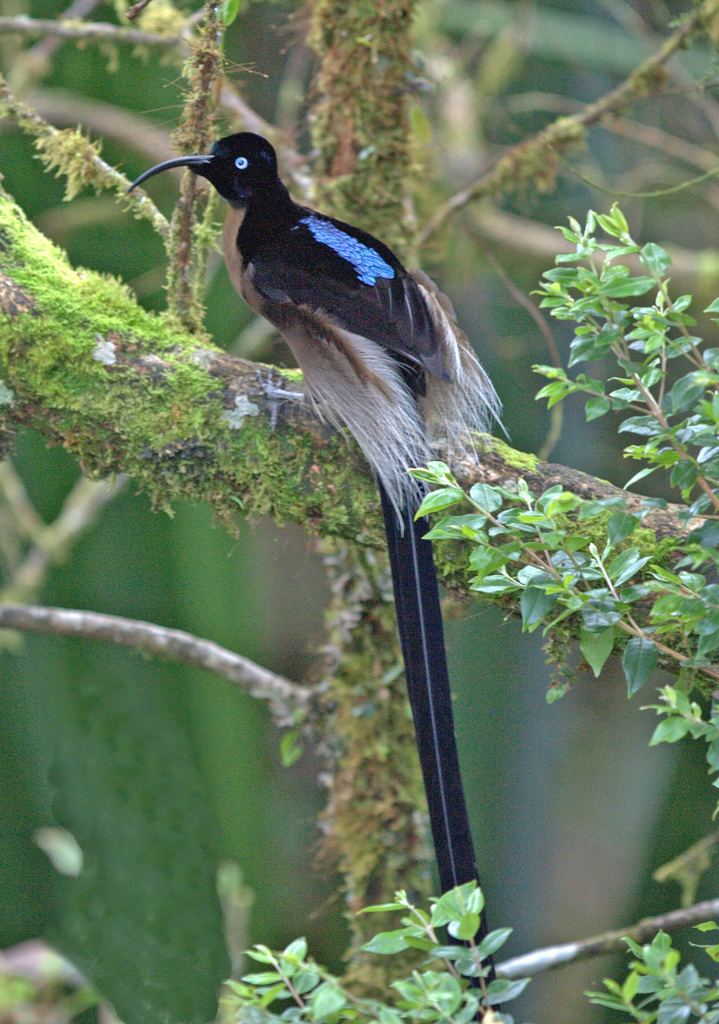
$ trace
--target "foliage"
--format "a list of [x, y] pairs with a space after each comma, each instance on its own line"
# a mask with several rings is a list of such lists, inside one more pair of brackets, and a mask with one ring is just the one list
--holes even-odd
[[[507, 941], [511, 928], [496, 929], [477, 942], [485, 897], [474, 880], [433, 899], [429, 911], [414, 905], [403, 890], [396, 893], [392, 902], [365, 908], [364, 913], [402, 912], [401, 928], [377, 933], [363, 948], [366, 952], [392, 957], [411, 949], [424, 953], [423, 963], [409, 975], [393, 980], [387, 1002], [355, 995], [342, 981], [308, 957], [307, 942], [300, 937], [279, 953], [259, 944], [246, 954], [264, 968], [247, 974], [238, 982], [229, 982], [225, 1007], [233, 1011], [239, 1024], [271, 1024], [277, 1022], [332, 1024], [362, 1020], [386, 1024], [400, 1024], [404, 1021], [441, 1022], [445, 1024], [468, 1024], [477, 1018], [488, 1024], [512, 1024], [512, 1017], [493, 1008], [517, 998], [530, 979], [488, 980], [489, 968], [485, 960]], [[457, 944], [446, 944], [437, 932], [444, 927]], [[289, 1005], [282, 1010], [281, 1003], [289, 1001]]]
[[[645, 1024], [679, 1024], [690, 1021], [699, 1021], [705, 1024], [717, 1024], [719, 1020], [719, 987], [716, 980], [710, 981], [702, 977], [694, 964], [689, 964], [680, 969], [680, 953], [672, 945], [671, 938], [661, 930], [649, 944], [640, 945], [629, 938], [625, 939], [635, 959], [630, 963], [630, 970], [622, 984], [610, 979], [604, 979], [605, 992], [587, 992], [590, 1002], [625, 1014], [633, 1020]], [[701, 946], [715, 963], [719, 960], [719, 945]], [[710, 922], [697, 926], [700, 931], [718, 930], [716, 924]]]
[[[523, 629], [552, 632], [572, 615], [580, 620], [580, 650], [597, 677], [612, 651], [622, 649], [622, 664], [630, 696], [640, 689], [660, 663], [677, 663], [684, 680], [717, 680], [719, 669], [711, 660], [719, 647], [719, 585], [710, 581], [718, 565], [719, 457], [719, 348], [705, 348], [701, 338], [689, 332], [697, 323], [688, 311], [692, 296], [670, 297], [668, 254], [657, 244], [636, 245], [617, 205], [606, 215], [589, 212], [584, 229], [573, 218], [563, 234], [576, 250], [556, 257], [559, 266], [545, 273], [540, 295], [554, 317], [576, 323], [569, 365], [612, 358], [619, 374], [606, 380], [583, 373], [572, 379], [563, 368], [540, 366], [536, 369], [550, 381], [538, 393], [551, 407], [576, 392], [586, 396], [585, 412], [588, 422], [614, 411], [623, 418], [618, 430], [643, 438], [625, 449], [625, 455], [644, 464], [626, 486], [663, 469], [687, 505], [679, 511], [679, 522], [696, 526], [662, 546], [642, 525], [653, 510], [668, 508], [664, 498], [642, 498], [631, 511], [624, 495], [588, 502], [556, 485], [536, 497], [522, 480], [516, 490], [478, 483], [466, 495], [444, 463], [436, 462], [412, 472], [435, 488], [426, 496], [418, 515], [470, 507], [470, 511], [441, 518], [427, 536], [434, 540], [462, 539], [472, 545], [468, 560], [475, 592], [498, 597], [519, 594]], [[648, 273], [634, 274], [622, 260], [634, 256]], [[651, 305], [632, 306], [628, 300], [653, 292]], [[595, 236], [599, 227], [614, 240], [606, 243]], [[675, 363], [686, 372], [669, 377]], [[719, 312], [719, 298], [706, 311]], [[671, 568], [666, 564], [667, 548], [671, 549]]]

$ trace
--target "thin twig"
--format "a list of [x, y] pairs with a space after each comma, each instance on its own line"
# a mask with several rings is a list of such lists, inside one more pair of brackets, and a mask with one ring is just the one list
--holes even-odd
[[649, 942], [660, 930], [670, 933], [710, 920], [719, 914], [719, 898], [700, 902], [684, 909], [675, 910], [659, 916], [644, 918], [632, 926], [606, 932], [578, 941], [543, 948], [512, 958], [497, 965], [496, 969], [498, 977], [511, 978], [531, 976], [584, 959], [609, 954], [627, 952], [627, 946], [624, 939], [628, 937], [639, 943]]
[[113, 481], [92, 481], [82, 477], [69, 493], [57, 518], [36, 536], [34, 545], [8, 581], [0, 595], [0, 600], [25, 600], [34, 595], [42, 584], [50, 565], [62, 559], [71, 545], [90, 527], [94, 524], [103, 508], [123, 490], [127, 482], [127, 477], [119, 476]]
[[[566, 242], [555, 229], [546, 224], [493, 207], [488, 201], [471, 211], [471, 220], [482, 242], [522, 256], [523, 260], [552, 261], [558, 253], [574, 251], [574, 246]], [[703, 283], [715, 279], [716, 275], [711, 268], [719, 262], [719, 252], [713, 249], [691, 250], [668, 243], [664, 246], [672, 259], [672, 277], [694, 282], [700, 277]], [[640, 263], [636, 256], [627, 256], [626, 261], [632, 272], [640, 273]], [[711, 282], [706, 287], [711, 288]]]
[[[619, 116], [609, 113], [602, 121], [603, 128], [682, 161], [701, 170], [711, 170], [716, 166], [717, 160], [716, 155], [711, 151], [653, 125], [646, 124], [632, 119]], [[535, 91], [511, 97], [507, 103], [507, 108], [511, 113], [542, 110], [571, 115], [586, 108], [585, 104], [575, 98], [552, 93]]]
[[33, 505], [22, 480], [9, 460], [0, 461], [0, 493], [13, 520], [13, 524], [18, 535], [26, 539], [33, 540], [43, 529], [45, 525]]
[[126, 12], [127, 19], [132, 21], [138, 17], [140, 13], [142, 13], [152, 0], [139, 0], [129, 8]]
[[29, 106], [55, 127], [75, 127], [79, 124], [94, 135], [110, 138], [119, 143], [123, 150], [128, 149], [149, 161], [158, 162], [167, 158], [171, 151], [170, 134], [158, 125], [142, 115], [111, 104], [89, 99], [71, 91], [44, 88], [31, 91], [25, 98]]
[[83, 610], [9, 604], [0, 606], [0, 628], [97, 640], [131, 648], [207, 670], [236, 684], [253, 697], [269, 702], [278, 718], [283, 722], [292, 721], [294, 712], [306, 708], [311, 695], [311, 689], [296, 684], [213, 642], [182, 631], [138, 620]]
[[163, 47], [173, 47], [178, 45], [180, 38], [177, 34], [168, 35], [152, 33], [102, 22], [91, 22], [43, 19], [37, 19], [24, 15], [0, 16], [0, 33], [17, 33], [33, 35], [53, 36], [65, 39], [80, 39], [88, 41], [107, 41], [135, 45], [145, 45]]
[[[56, 36], [46, 36], [20, 55], [23, 63], [32, 62], [35, 67], [47, 68], [50, 61], [62, 44], [62, 37]], [[58, 20], [66, 22], [86, 18], [99, 4], [101, 0], [74, 0]]]
[[709, 8], [708, 3], [704, 3], [688, 16], [657, 52], [640, 64], [629, 76], [599, 99], [576, 114], [559, 118], [534, 135], [508, 150], [497, 162], [476, 180], [458, 192], [435, 211], [419, 234], [418, 245], [423, 245], [459, 210], [476, 199], [513, 189], [521, 184], [540, 179], [545, 186], [552, 180], [557, 161], [557, 151], [581, 140], [586, 129], [606, 116], [624, 107], [636, 96], [645, 94], [656, 81], [661, 67], [698, 31]]
[[[484, 254], [497, 275], [514, 301], [531, 317], [545, 341], [550, 361], [554, 367], [562, 367], [562, 362], [556, 341], [547, 320], [535, 304], [515, 283], [491, 250], [487, 249]], [[550, 409], [550, 427], [537, 453], [540, 459], [547, 459], [560, 440], [563, 421], [563, 406], [560, 402]], [[471, 222], [467, 221], [469, 227]]]

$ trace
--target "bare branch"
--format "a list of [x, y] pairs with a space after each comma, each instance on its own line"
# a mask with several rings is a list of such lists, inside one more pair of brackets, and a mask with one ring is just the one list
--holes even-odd
[[[58, 36], [46, 36], [29, 49], [20, 54], [22, 61], [44, 71], [49, 66], [49, 62], [62, 44], [62, 38]], [[100, 0], [74, 0], [58, 20], [67, 22], [86, 18], [99, 4]]]
[[719, 914], [719, 898], [697, 903], [687, 908], [671, 911], [662, 915], [642, 919], [634, 925], [621, 929], [606, 932], [578, 941], [543, 948], [508, 960], [497, 965], [497, 975], [504, 978], [515, 978], [534, 975], [584, 959], [614, 953], [626, 953], [627, 947], [624, 939], [628, 937], [639, 943], [649, 942], [660, 930], [669, 933], [675, 932], [712, 919]]
[[39, 516], [20, 478], [9, 460], [5, 460], [0, 463], [0, 494], [10, 514], [14, 528], [18, 536], [33, 540], [43, 529], [45, 524]]
[[[573, 246], [565, 241], [555, 229], [546, 224], [494, 207], [488, 203], [484, 203], [470, 214], [473, 226], [485, 242], [491, 242], [493, 246], [521, 255], [525, 261], [529, 258], [544, 261], [553, 261], [557, 253], [573, 251]], [[696, 283], [698, 278], [705, 282], [709, 279], [716, 280], [717, 275], [714, 269], [719, 263], [719, 251], [714, 249], [692, 250], [668, 242], [664, 245], [672, 260], [672, 276]], [[639, 261], [629, 255], [626, 259], [630, 268], [638, 268], [633, 272], [639, 272]]]
[[92, 22], [44, 19], [37, 19], [24, 15], [0, 16], [0, 33], [18, 33], [32, 35], [54, 36], [65, 39], [78, 39], [93, 41], [106, 41], [134, 45], [145, 45], [163, 47], [173, 47], [178, 45], [181, 38], [177, 35], [167, 35], [152, 33], [102, 22]]
[[35, 89], [26, 96], [27, 104], [53, 126], [74, 127], [80, 124], [92, 134], [115, 140], [125, 149], [129, 149], [151, 161], [158, 162], [167, 158], [171, 151], [171, 141], [169, 133], [147, 118], [136, 112], [96, 100], [91, 100], [76, 93], [58, 89]]
[[663, 66], [677, 51], [687, 45], [693, 35], [701, 29], [705, 18], [710, 16], [713, 5], [707, 0], [686, 17], [675, 31], [654, 54], [641, 63], [624, 81], [576, 114], [559, 118], [534, 135], [508, 150], [497, 162], [476, 180], [458, 192], [436, 210], [419, 234], [418, 245], [423, 245], [459, 210], [476, 199], [513, 190], [522, 184], [533, 182], [541, 189], [549, 187], [553, 181], [558, 160], [557, 152], [583, 139], [587, 128], [601, 120], [605, 115], [616, 113], [637, 97], [657, 88]]
[[139, 0], [126, 11], [126, 16], [128, 20], [135, 20], [149, 4], [152, 0]]
[[265, 700], [271, 705], [275, 717], [282, 725], [292, 721], [296, 713], [306, 708], [311, 696], [311, 689], [296, 684], [211, 641], [194, 636], [184, 631], [136, 620], [89, 611], [37, 606], [0, 604], [0, 628], [63, 636], [82, 637], [128, 647], [164, 658], [201, 668], [234, 683], [254, 698]]

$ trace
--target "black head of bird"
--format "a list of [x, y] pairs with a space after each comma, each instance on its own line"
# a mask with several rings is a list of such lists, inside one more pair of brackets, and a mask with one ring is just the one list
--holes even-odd
[[304, 373], [305, 388], [316, 409], [334, 424], [349, 427], [398, 510], [417, 497], [419, 484], [407, 474], [407, 467], [423, 464], [431, 456], [428, 442], [432, 422], [445, 437], [458, 440], [466, 429], [484, 429], [499, 409], [495, 393], [466, 339], [454, 321], [451, 305], [424, 274], [409, 272], [386, 244], [359, 228], [295, 203], [278, 176], [276, 152], [266, 138], [244, 131], [217, 140], [207, 154], [176, 157], [149, 168], [132, 183], [131, 189], [164, 170], [183, 166], [209, 181], [229, 205], [225, 222], [223, 249], [232, 283], [254, 311], [274, 324], [287, 341]]
[[215, 142], [209, 154], [184, 156], [161, 162], [141, 174], [129, 187], [130, 191], [154, 175], [173, 168], [186, 167], [198, 175], [207, 179], [225, 200], [233, 207], [240, 208], [246, 207], [254, 196], [264, 196], [286, 191], [278, 177], [275, 150], [266, 139], [253, 133], [245, 132], [228, 136]]

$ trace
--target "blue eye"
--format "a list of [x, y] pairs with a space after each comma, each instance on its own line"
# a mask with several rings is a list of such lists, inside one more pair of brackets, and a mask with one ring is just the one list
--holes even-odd
[[234, 162], [235, 166], [238, 170], [243, 170], [247, 168], [249, 163], [248, 158], [241, 156], [236, 158]]

